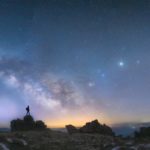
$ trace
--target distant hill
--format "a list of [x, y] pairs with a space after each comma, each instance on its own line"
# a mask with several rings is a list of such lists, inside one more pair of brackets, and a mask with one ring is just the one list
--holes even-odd
[[66, 128], [51, 128], [51, 130], [55, 131], [59, 131], [67, 133], [67, 132]]
[[126, 136], [133, 135], [134, 131], [138, 131], [140, 127], [150, 127], [150, 122], [146, 122], [144, 123], [129, 123], [119, 124], [113, 125], [112, 130], [113, 128], [113, 130], [116, 134], [117, 135], [121, 135]]
[[[118, 124], [112, 126], [112, 130], [114, 131], [116, 135], [120, 135], [127, 136], [131, 135], [132, 136], [134, 132], [134, 131], [139, 130], [140, 127], [146, 127], [150, 126], [150, 122], [145, 122], [147, 123], [132, 123]], [[67, 132], [66, 128], [51, 128], [52, 130], [57, 131]]]
[[10, 132], [10, 128], [0, 128], [0, 132]]
[[[150, 126], [150, 122], [147, 122], [143, 123], [131, 123], [119, 124], [113, 125], [112, 130], [113, 128], [113, 130], [116, 134], [117, 135], [122, 135], [124, 136], [133, 135], [134, 131], [139, 130], [140, 127], [148, 127]], [[66, 128], [53, 128], [51, 129], [55, 131], [55, 130], [64, 132], [68, 132], [66, 130]], [[0, 128], [0, 132], [10, 132], [10, 128]]]

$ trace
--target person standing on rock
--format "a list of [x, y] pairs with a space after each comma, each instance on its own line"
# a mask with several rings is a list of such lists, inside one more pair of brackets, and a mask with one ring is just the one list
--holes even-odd
[[30, 115], [30, 109], [29, 104], [26, 108], [27, 113], [26, 114], [26, 115]]

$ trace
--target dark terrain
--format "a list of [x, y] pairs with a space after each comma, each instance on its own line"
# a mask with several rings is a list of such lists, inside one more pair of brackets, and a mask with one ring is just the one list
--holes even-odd
[[74, 127], [76, 126], [71, 125], [67, 125], [66, 128], [67, 132], [56, 131], [46, 128], [46, 126], [43, 121], [34, 121], [33, 117], [29, 115], [27, 116], [26, 116], [22, 119], [18, 119], [11, 121], [11, 132], [6, 132], [4, 131], [0, 133], [0, 150], [150, 150], [150, 128], [148, 127], [141, 128], [138, 132], [135, 132], [135, 136], [133, 137], [127, 137], [125, 138], [121, 136], [116, 136], [112, 129], [108, 126], [104, 124], [101, 124], [96, 120], [86, 123], [83, 127], [79, 128]]

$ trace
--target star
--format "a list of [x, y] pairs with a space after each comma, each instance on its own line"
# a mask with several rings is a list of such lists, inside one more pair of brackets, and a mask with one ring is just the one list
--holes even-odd
[[97, 73], [100, 74], [101, 73], [101, 69], [97, 69]]
[[105, 74], [103, 73], [102, 72], [101, 77], [105, 77]]
[[137, 60], [136, 63], [138, 65], [142, 62], [139, 60]]
[[94, 82], [90, 82], [89, 81], [88, 86], [91, 87], [95, 86], [95, 83]]
[[125, 65], [123, 61], [121, 61], [118, 63], [119, 67], [124, 67], [124, 65]]

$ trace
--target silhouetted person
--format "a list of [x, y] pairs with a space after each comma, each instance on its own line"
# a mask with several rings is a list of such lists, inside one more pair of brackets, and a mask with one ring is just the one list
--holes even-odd
[[26, 108], [27, 113], [26, 114], [26, 115], [30, 115], [30, 109], [29, 104]]

